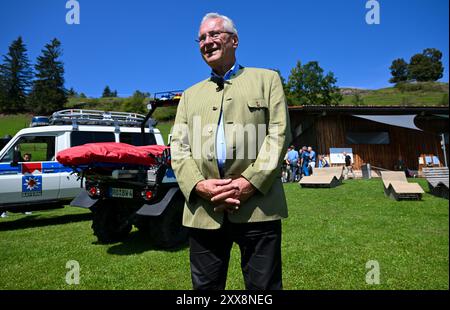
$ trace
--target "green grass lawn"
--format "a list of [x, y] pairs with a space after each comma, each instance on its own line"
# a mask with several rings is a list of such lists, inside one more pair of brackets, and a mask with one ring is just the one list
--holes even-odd
[[[289, 218], [283, 221], [283, 271], [284, 287], [289, 290], [306, 289], [449, 289], [449, 268], [448, 201], [425, 193], [422, 201], [407, 201], [397, 202], [384, 197], [381, 179], [366, 180], [350, 180], [335, 189], [302, 189], [296, 184], [286, 184], [285, 189], [289, 207]], [[90, 227], [90, 212], [82, 209], [68, 207], [56, 210], [35, 212], [31, 215], [13, 214], [0, 220], [0, 260], [2, 264], [0, 271], [0, 289], [191, 289], [188, 248], [183, 247], [169, 251], [154, 249], [146, 238], [134, 230], [124, 242], [107, 245], [97, 244]], [[227, 289], [244, 289], [240, 271], [238, 247], [234, 246], [232, 254]], [[81, 268], [79, 285], [66, 285], [66, 263], [69, 259], [78, 261]], [[381, 285], [366, 285], [366, 263], [369, 259], [379, 262]], [[427, 192], [426, 181], [417, 180]]]
[[167, 144], [168, 140], [168, 134], [169, 134], [171, 129], [173, 125], [173, 122], [158, 122], [157, 126], [155, 127], [159, 129], [164, 140], [165, 144]]

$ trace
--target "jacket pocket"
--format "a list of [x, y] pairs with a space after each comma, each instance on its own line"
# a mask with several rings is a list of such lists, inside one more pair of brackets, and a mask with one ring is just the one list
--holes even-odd
[[250, 110], [251, 111], [263, 109], [268, 109], [268, 105], [265, 99], [264, 98], [260, 98], [258, 99], [251, 99], [247, 101], [247, 104]]

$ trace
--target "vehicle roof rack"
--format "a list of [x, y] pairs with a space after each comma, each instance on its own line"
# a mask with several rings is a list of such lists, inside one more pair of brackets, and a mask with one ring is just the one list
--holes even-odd
[[80, 125], [92, 125], [115, 126], [118, 131], [119, 126], [132, 127], [140, 127], [145, 118], [145, 116], [141, 114], [125, 112], [104, 111], [96, 110], [74, 109], [68, 109], [62, 110], [53, 113], [49, 121], [50, 125], [72, 124], [75, 130]]

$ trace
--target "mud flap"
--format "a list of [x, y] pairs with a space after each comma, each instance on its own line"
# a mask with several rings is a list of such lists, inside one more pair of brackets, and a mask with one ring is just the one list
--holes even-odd
[[176, 195], [176, 193], [180, 190], [179, 187], [173, 187], [168, 190], [168, 191], [163, 199], [157, 203], [153, 204], [144, 204], [136, 213], [136, 214], [144, 216], [158, 216], [162, 214], [168, 205], [170, 205], [172, 201]]
[[89, 196], [87, 192], [88, 191], [82, 190], [70, 203], [71, 207], [72, 206], [84, 208], [89, 208], [93, 206], [98, 200], [99, 199], [94, 199]]

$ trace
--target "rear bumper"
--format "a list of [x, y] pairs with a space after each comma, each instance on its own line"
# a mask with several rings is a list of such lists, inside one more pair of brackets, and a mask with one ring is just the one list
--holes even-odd
[[[140, 201], [132, 200], [134, 199], [128, 200], [117, 198], [106, 198], [109, 200], [117, 199], [125, 202], [126, 201], [130, 208], [137, 209], [136, 214], [143, 216], [158, 216], [162, 214], [167, 207], [171, 204], [174, 199], [178, 199], [180, 190], [178, 186], [175, 187], [172, 187], [167, 190], [163, 198], [154, 203], [144, 204]], [[82, 190], [77, 197], [70, 202], [71, 206], [83, 208], [90, 208], [94, 206], [102, 198], [95, 199], [90, 197], [86, 190]]]

